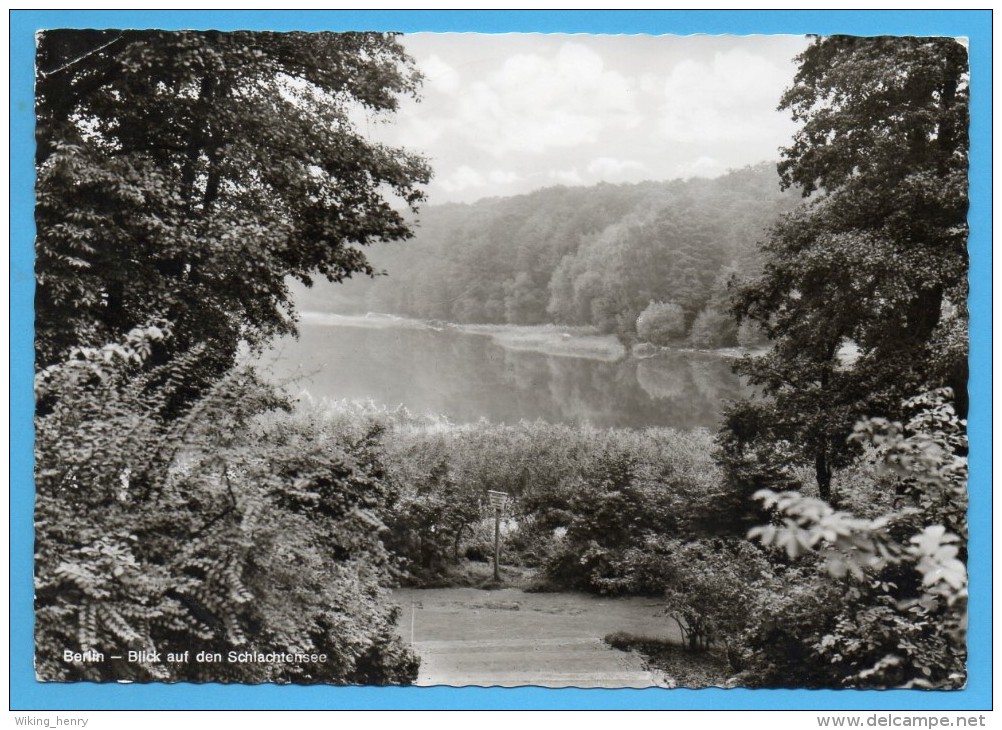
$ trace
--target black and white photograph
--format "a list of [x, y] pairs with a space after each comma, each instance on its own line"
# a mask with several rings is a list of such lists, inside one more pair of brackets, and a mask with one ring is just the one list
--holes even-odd
[[969, 50], [966, 38], [904, 35], [433, 33], [85, 29], [52, 27], [35, 35], [34, 668], [37, 682], [526, 687], [962, 690], [978, 668], [968, 665]]

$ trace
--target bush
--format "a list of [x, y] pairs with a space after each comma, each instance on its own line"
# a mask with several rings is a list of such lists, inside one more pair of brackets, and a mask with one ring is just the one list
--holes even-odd
[[846, 599], [820, 637], [810, 636], [811, 652], [835, 668], [839, 686], [871, 688], [901, 687], [958, 688], [966, 679], [967, 574], [966, 567], [967, 440], [965, 422], [957, 418], [949, 402], [951, 392], [944, 388], [909, 400], [903, 405], [915, 415], [904, 425], [873, 417], [857, 424], [854, 439], [876, 450], [883, 471], [896, 479], [901, 505], [893, 511], [875, 518], [837, 511], [825, 502], [796, 493], [763, 491], [759, 497], [778, 513], [778, 523], [758, 527], [751, 533], [765, 544], [783, 548], [791, 558], [815, 552], [824, 557], [824, 573], [842, 583]]
[[493, 556], [493, 551], [491, 547], [481, 543], [474, 545], [468, 545], [464, 553], [464, 557], [469, 561], [485, 563], [490, 562]]
[[406, 561], [405, 565], [413, 575], [438, 576], [460, 557], [463, 537], [472, 537], [472, 527], [481, 517], [483, 509], [479, 493], [463, 488], [452, 475], [447, 457], [443, 455], [426, 470], [421, 470], [420, 453], [412, 448], [409, 452], [413, 461], [407, 470], [411, 478], [401, 478], [400, 462], [394, 459], [392, 475], [396, 496], [386, 516], [388, 531], [386, 538], [388, 547]]
[[636, 332], [640, 339], [655, 345], [666, 346], [684, 336], [686, 326], [685, 315], [681, 306], [673, 302], [656, 302], [652, 301], [639, 315], [636, 322]]
[[704, 540], [693, 542], [671, 544], [660, 549], [667, 559], [662, 569], [665, 573], [665, 600], [667, 613], [675, 619], [690, 650], [704, 650], [714, 645], [723, 645], [734, 670], [741, 670], [738, 643], [751, 618], [748, 607], [760, 592], [775, 588], [772, 566], [761, 550], [745, 541]]
[[[379, 454], [379, 431], [366, 432], [360, 439], [341, 439], [323, 424], [275, 413], [261, 421], [261, 414], [280, 403], [250, 370], [237, 369], [205, 393], [182, 418], [164, 418], [161, 411], [182, 361], [141, 374], [137, 369], [150, 351], [149, 340], [170, 337], [155, 326], [131, 333], [124, 342], [96, 350], [81, 349], [73, 358], [39, 372], [35, 390], [47, 406], [36, 415], [36, 674], [43, 681], [93, 680], [336, 683], [410, 683], [416, 678], [417, 659], [395, 634], [396, 614], [383, 587], [389, 578], [390, 557], [380, 541], [378, 513], [387, 496]], [[209, 664], [194, 662], [64, 662], [63, 651], [125, 655], [129, 650], [285, 652], [326, 655], [325, 661]]]
[[774, 433], [775, 415], [765, 405], [748, 401], [739, 401], [726, 409], [723, 415], [723, 425], [715, 440], [714, 458], [720, 467], [723, 475], [718, 492], [710, 498], [716, 507], [716, 523], [721, 531], [744, 536], [750, 528], [769, 519], [769, 514], [753, 496], [764, 489], [783, 490], [796, 490], [802, 488], [798, 476], [790, 464], [796, 463], [796, 452], [792, 444]]
[[648, 591], [649, 585], [630, 576], [631, 565], [624, 561], [628, 550], [644, 545], [649, 534], [702, 535], [712, 530], [718, 508], [712, 496], [719, 492], [720, 473], [711, 459], [712, 440], [706, 431], [678, 432], [668, 429], [631, 430], [578, 428], [542, 423], [454, 425], [440, 419], [416, 417], [403, 411], [388, 412], [369, 405], [328, 404], [329, 417], [349, 430], [374, 421], [388, 429], [384, 440], [386, 477], [394, 491], [383, 519], [391, 529], [385, 540], [402, 562], [408, 582], [439, 584], [457, 560], [480, 555], [486, 543], [493, 550], [493, 512], [486, 506], [487, 489], [509, 493], [502, 561], [510, 564], [543, 567], [550, 582], [599, 592]]
[[838, 581], [833, 580], [809, 561], [803, 566], [788, 566], [777, 556], [773, 560], [778, 581], [771, 589], [758, 592], [747, 606], [748, 623], [742, 637], [742, 671], [736, 678], [741, 685], [753, 687], [815, 689], [841, 687], [840, 667], [818, 654], [815, 648], [824, 636], [835, 624], [839, 613], [851, 599]]
[[689, 333], [690, 341], [693, 347], [701, 349], [711, 349], [725, 347], [734, 347], [737, 343], [737, 325], [731, 316], [711, 308], [707, 308], [700, 312], [693, 323]]
[[561, 505], [562, 526], [567, 530], [544, 565], [549, 579], [568, 587], [606, 593], [659, 593], [663, 587], [658, 570], [652, 570], [645, 556], [652, 539], [667, 536], [694, 536], [710, 519], [700, 511], [719, 476], [709, 457], [709, 436], [703, 432], [684, 434], [668, 431], [651, 430], [644, 432], [611, 432], [605, 449], [595, 451], [582, 467], [579, 479]]

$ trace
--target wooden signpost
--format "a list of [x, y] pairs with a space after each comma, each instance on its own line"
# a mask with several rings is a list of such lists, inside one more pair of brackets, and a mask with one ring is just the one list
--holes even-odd
[[488, 495], [491, 505], [494, 509], [495, 513], [495, 538], [493, 572], [493, 578], [495, 582], [500, 582], [499, 564], [500, 550], [500, 524], [501, 512], [505, 505], [508, 498], [508, 494], [500, 491], [488, 490]]

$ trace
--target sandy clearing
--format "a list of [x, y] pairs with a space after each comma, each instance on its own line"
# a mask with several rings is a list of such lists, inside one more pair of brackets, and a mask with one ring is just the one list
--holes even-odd
[[602, 641], [603, 636], [616, 631], [678, 639], [677, 626], [661, 613], [661, 605], [655, 598], [613, 598], [570, 593], [525, 593], [516, 589], [487, 591], [471, 588], [397, 589], [392, 596], [401, 607], [400, 636], [412, 643], [422, 661], [418, 685], [443, 685], [575, 687], [645, 687], [666, 686], [666, 679], [649, 670], [639, 655], [613, 650]]

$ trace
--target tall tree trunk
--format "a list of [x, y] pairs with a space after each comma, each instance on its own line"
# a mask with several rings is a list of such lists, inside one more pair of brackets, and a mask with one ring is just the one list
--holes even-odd
[[815, 471], [820, 497], [827, 502], [834, 505], [832, 497], [831, 488], [832, 472], [827, 459], [827, 455], [823, 450], [816, 453], [815, 462]]
[[198, 101], [194, 108], [194, 117], [188, 122], [192, 125], [188, 131], [187, 147], [181, 174], [181, 195], [187, 205], [189, 215], [193, 210], [196, 202], [195, 185], [198, 175], [198, 165], [208, 137], [206, 130], [202, 125], [206, 123], [209, 110], [215, 95], [217, 80], [214, 76], [208, 74], [200, 81]]
[[453, 562], [458, 562], [459, 556], [459, 549], [461, 541], [462, 534], [466, 525], [462, 523], [457, 530], [455, 534], [453, 546]]

